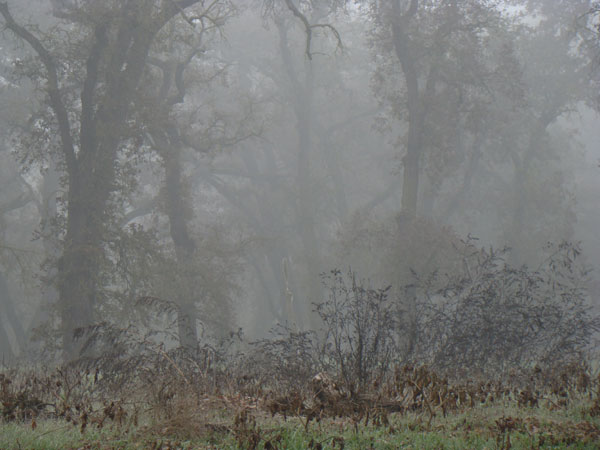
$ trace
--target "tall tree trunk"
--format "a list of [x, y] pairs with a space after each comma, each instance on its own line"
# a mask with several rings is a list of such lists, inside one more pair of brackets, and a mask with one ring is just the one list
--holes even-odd
[[189, 234], [188, 221], [191, 212], [186, 200], [187, 194], [184, 184], [181, 162], [182, 152], [181, 142], [178, 138], [176, 128], [170, 125], [169, 139], [157, 140], [161, 151], [165, 172], [166, 213], [169, 219], [170, 235], [174, 244], [177, 259], [179, 274], [184, 281], [177, 291], [177, 303], [178, 307], [177, 318], [178, 333], [181, 347], [196, 350], [198, 343], [196, 296], [200, 293], [194, 288], [198, 285], [195, 281], [196, 275], [193, 269], [193, 259], [196, 248], [196, 244]]
[[0, 272], [0, 309], [3, 313], [0, 319], [0, 362], [10, 362], [15, 356], [9, 335], [9, 328], [12, 332], [18, 346], [22, 351], [22, 347], [25, 343], [25, 334], [22, 324], [17, 315], [14, 306], [10, 293], [7, 280], [4, 273]]
[[526, 222], [527, 216], [527, 205], [530, 200], [529, 195], [528, 180], [530, 175], [532, 162], [538, 152], [542, 151], [541, 147], [547, 128], [555, 118], [555, 114], [544, 114], [541, 118], [537, 119], [530, 133], [527, 146], [522, 156], [517, 155], [516, 150], [511, 153], [512, 160], [515, 169], [514, 180], [514, 208], [507, 238], [512, 249], [510, 255], [510, 262], [518, 267], [526, 262], [527, 252], [531, 239], [528, 235]]
[[58, 304], [59, 296], [56, 283], [57, 279], [57, 267], [55, 263], [60, 258], [61, 252], [61, 247], [58, 239], [56, 227], [52, 224], [57, 215], [57, 198], [61, 189], [60, 180], [60, 176], [53, 161], [50, 161], [50, 165], [44, 174], [41, 193], [41, 201], [38, 205], [38, 213], [40, 217], [40, 232], [42, 244], [44, 251], [44, 258], [48, 261], [52, 261], [54, 264], [49, 264], [44, 275], [44, 283], [42, 287], [42, 302], [39, 308], [37, 308], [29, 329], [30, 331], [46, 322], [49, 318], [49, 311]]
[[408, 130], [406, 152], [403, 158], [403, 180], [401, 205], [403, 216], [410, 218], [416, 217], [417, 213], [420, 161], [420, 156], [422, 144], [422, 135], [424, 124], [424, 112], [419, 87], [419, 77], [416, 65], [417, 61], [411, 51], [411, 42], [406, 29], [409, 21], [416, 12], [418, 2], [413, 1], [413, 5], [403, 16], [400, 12], [399, 2], [394, 1], [392, 9], [395, 19], [392, 25], [392, 33], [394, 50], [400, 63], [406, 86], [408, 117]]
[[302, 306], [303, 310], [297, 312], [297, 317], [304, 317], [307, 325], [312, 329], [316, 328], [316, 317], [312, 312], [311, 303], [320, 301], [322, 294], [319, 277], [321, 270], [321, 262], [315, 226], [314, 209], [312, 195], [310, 157], [312, 142], [312, 122], [313, 80], [312, 64], [310, 60], [305, 61], [305, 70], [306, 76], [304, 82], [299, 79], [291, 54], [287, 37], [287, 31], [282, 23], [278, 22], [277, 25], [280, 39], [279, 44], [281, 54], [288, 78], [292, 86], [292, 98], [294, 112], [296, 120], [296, 130], [298, 139], [297, 152], [296, 195], [295, 210], [297, 229], [302, 245], [303, 260], [306, 276], [307, 296], [301, 306], [297, 301], [295, 307]]
[[[392, 26], [392, 36], [395, 53], [400, 63], [406, 86], [408, 117], [408, 131], [406, 147], [406, 152], [402, 160], [403, 168], [401, 203], [401, 214], [399, 222], [399, 231], [411, 230], [411, 224], [417, 215], [419, 190], [420, 164], [422, 145], [422, 134], [424, 126], [424, 112], [419, 87], [419, 77], [416, 65], [417, 61], [411, 51], [411, 42], [406, 29], [409, 21], [416, 12], [418, 7], [418, 1], [413, 0], [407, 13], [401, 14], [399, 2], [393, 1], [392, 9], [394, 18]], [[404, 321], [407, 329], [406, 344], [406, 354], [409, 358], [414, 350], [418, 333], [417, 324], [417, 297], [415, 287], [407, 289], [405, 303], [406, 312]]]
[[315, 223], [311, 179], [310, 161], [311, 141], [311, 115], [312, 83], [309, 83], [303, 98], [296, 97], [297, 104], [296, 109], [298, 142], [296, 187], [297, 191], [296, 220], [300, 238], [302, 243], [304, 264], [306, 269], [308, 292], [308, 297], [305, 302], [302, 314], [307, 320], [307, 324], [311, 329], [315, 329], [316, 325], [310, 305], [321, 300], [321, 294], [319, 276], [321, 269], [320, 257], [315, 229]]
[[[276, 294], [267, 294], [269, 298], [274, 297], [278, 299], [277, 305], [271, 300], [270, 307], [276, 319], [282, 323], [286, 322], [291, 326], [297, 326], [297, 305], [298, 292], [291, 265], [289, 255], [289, 249], [284, 248], [282, 244], [267, 247], [265, 254], [272, 278]], [[266, 192], [257, 185], [253, 191], [259, 213], [256, 217], [257, 222], [255, 226], [257, 234], [267, 230], [271, 230], [275, 233], [285, 228], [281, 214], [273, 208], [269, 196], [281, 188], [277, 183], [271, 182]], [[251, 175], [253, 180], [261, 180], [261, 175], [256, 158], [248, 152], [243, 152], [242, 157], [249, 175]], [[269, 149], [264, 149], [267, 168], [267, 173], [276, 173], [275, 156]], [[288, 264], [288, 273], [286, 278], [283, 267], [284, 264]]]

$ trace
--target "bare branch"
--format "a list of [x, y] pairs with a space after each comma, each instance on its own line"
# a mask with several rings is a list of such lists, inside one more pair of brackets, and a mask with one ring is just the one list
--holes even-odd
[[157, 31], [159, 30], [176, 15], [179, 14], [184, 13], [184, 21], [185, 19], [185, 9], [195, 4], [200, 2], [200, 0], [168, 0], [164, 6], [156, 20], [154, 30]]
[[312, 60], [311, 46], [312, 36], [312, 27], [309, 22], [305, 15], [295, 6], [292, 0], [284, 0], [288, 8], [303, 24], [305, 29], [306, 37], [306, 48], [305, 53], [309, 60]]
[[337, 42], [337, 48], [342, 50], [343, 46], [341, 36], [335, 27], [330, 24], [311, 24], [307, 18], [296, 6], [292, 0], [285, 0], [286, 5], [296, 18], [297, 17], [301, 21], [305, 29], [306, 37], [305, 53], [308, 59], [312, 61], [313, 53], [311, 49], [312, 43], [312, 33], [315, 28], [324, 28], [332, 32]]
[[125, 214], [120, 222], [120, 226], [124, 226], [137, 218], [149, 214], [154, 211], [158, 204], [158, 198], [151, 198], [144, 201], [137, 207]]
[[311, 26], [313, 27], [311, 28], [325, 28], [329, 30], [333, 34], [336, 39], [337, 43], [337, 49], [342, 50], [343, 50], [343, 43], [340, 35], [338, 31], [333, 25], [329, 24], [315, 24]]

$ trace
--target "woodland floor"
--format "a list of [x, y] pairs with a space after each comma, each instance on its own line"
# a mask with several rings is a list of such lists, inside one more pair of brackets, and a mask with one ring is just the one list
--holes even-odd
[[81, 421], [73, 419], [27, 419], [2, 422], [0, 426], [0, 449], [177, 449], [181, 448], [248, 449], [392, 449], [396, 448], [431, 449], [583, 448], [600, 449], [600, 419], [589, 414], [594, 404], [585, 398], [574, 401], [567, 408], [556, 408], [551, 401], [541, 401], [538, 406], [519, 406], [511, 400], [462, 408], [444, 415], [440, 410], [431, 416], [428, 411], [393, 413], [382, 416], [354, 416], [316, 419], [308, 422], [306, 416], [298, 415], [285, 418], [277, 412], [273, 417], [260, 402], [238, 397], [217, 396], [204, 398], [194, 404], [183, 404], [167, 419], [152, 419], [136, 425], [132, 418], [125, 417], [102, 423], [88, 423], [84, 428]]
[[110, 372], [69, 367], [43, 371], [0, 370], [0, 449], [186, 449], [201, 448], [224, 449], [411, 449], [477, 449], [600, 448], [600, 376], [585, 363], [574, 363], [544, 370], [538, 367], [509, 373], [501, 379], [464, 379], [452, 381], [423, 366], [399, 366], [382, 381], [373, 381], [356, 393], [339, 385], [331, 376], [321, 372], [312, 378], [290, 384], [273, 376], [254, 378], [245, 373], [237, 377], [227, 371], [194, 372], [168, 358], [168, 364], [131, 368], [129, 372]]

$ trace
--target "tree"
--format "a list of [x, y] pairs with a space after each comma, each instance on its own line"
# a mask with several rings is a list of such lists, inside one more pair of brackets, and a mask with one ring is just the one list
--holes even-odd
[[[111, 196], [115, 193], [119, 152], [132, 143], [128, 134], [128, 122], [135, 97], [155, 39], [164, 26], [178, 14], [186, 15], [186, 10], [192, 6], [197, 5], [193, 18], [202, 17], [209, 2], [197, 0], [163, 1], [137, 0], [115, 0], [107, 2], [83, 1], [80, 5], [69, 2], [56, 2], [57, 12], [63, 20], [68, 45], [61, 55], [55, 41], [43, 39], [15, 20], [6, 2], [0, 3], [0, 11], [6, 27], [31, 46], [43, 70], [35, 81], [43, 88], [52, 116], [49, 125], [59, 136], [58, 146], [61, 163], [65, 170], [68, 192], [66, 200], [66, 220], [62, 252], [58, 262], [57, 282], [64, 354], [66, 358], [75, 357], [77, 349], [73, 334], [77, 328], [94, 323], [94, 309], [101, 300], [101, 280], [99, 276], [105, 255], [103, 245], [106, 239], [106, 225], [109, 220]], [[67, 59], [66, 55], [75, 55], [74, 59]]]
[[491, 237], [513, 248], [510, 257], [514, 265], [536, 261], [539, 249], [545, 242], [572, 239], [575, 216], [572, 188], [575, 182], [567, 169], [578, 158], [576, 145], [572, 135], [561, 123], [585, 104], [594, 107], [593, 81], [590, 76], [591, 55], [584, 41], [576, 34], [575, 21], [590, 4], [584, 0], [559, 6], [546, 2], [513, 2], [523, 8], [527, 18], [538, 17], [535, 23], [513, 15], [503, 30], [499, 29], [495, 39], [506, 49], [496, 56], [503, 60], [504, 73], [495, 74], [506, 79], [503, 83], [489, 83], [494, 103], [484, 109], [478, 107], [478, 127], [467, 129], [477, 147], [461, 170], [464, 178], [458, 189], [448, 182], [443, 191], [456, 193], [439, 197], [443, 213], [437, 216], [464, 229], [456, 213], [460, 211], [471, 220], [470, 231], [486, 239]]
[[[403, 120], [406, 124], [406, 133], [399, 141], [403, 147], [402, 210], [406, 217], [415, 217], [419, 212], [421, 177], [426, 167], [439, 160], [447, 163], [457, 156], [459, 149], [457, 145], [458, 130], [462, 127], [461, 118], [468, 114], [477, 98], [486, 88], [485, 55], [488, 48], [494, 48], [490, 38], [501, 24], [500, 14], [492, 2], [474, 0], [441, 2], [412, 0], [408, 3], [396, 0], [391, 2], [367, 1], [372, 21], [372, 47], [376, 55], [377, 69], [374, 79], [374, 87], [377, 97], [388, 107], [390, 118]], [[440, 180], [433, 179], [434, 183], [440, 184]]]
[[[260, 295], [260, 308], [266, 308], [276, 321], [294, 323], [300, 328], [310, 326], [311, 302], [319, 299], [322, 293], [318, 275], [323, 267], [319, 246], [323, 241], [319, 220], [327, 207], [324, 200], [330, 196], [322, 189], [323, 175], [318, 169], [325, 167], [339, 169], [334, 163], [321, 164], [331, 156], [333, 144], [319, 149], [319, 133], [327, 134], [329, 123], [316, 123], [315, 119], [321, 111], [321, 101], [314, 102], [314, 97], [324, 90], [322, 76], [328, 71], [321, 66], [332, 67], [333, 53], [339, 43], [330, 28], [320, 26], [314, 29], [329, 30], [326, 36], [315, 33], [311, 46], [311, 60], [307, 55], [305, 23], [298, 15], [311, 24], [329, 21], [329, 7], [312, 9], [307, 3], [291, 3], [292, 8], [281, 2], [266, 2], [263, 18], [272, 33], [261, 33], [250, 25], [240, 25], [236, 31], [242, 36], [243, 46], [251, 35], [253, 46], [233, 49], [230, 61], [235, 62], [232, 72], [237, 75], [236, 82], [249, 93], [253, 106], [253, 114], [260, 126], [259, 138], [239, 146], [233, 158], [221, 159], [222, 168], [216, 164], [199, 173], [203, 180], [218, 191], [237, 212], [256, 243], [246, 259], [254, 269], [263, 291]], [[257, 20], [250, 10], [243, 18], [248, 21]], [[340, 85], [338, 78], [326, 81]], [[261, 311], [261, 320], [266, 320], [265, 314]], [[262, 37], [259, 46], [253, 43]], [[328, 49], [326, 54], [319, 52], [323, 48]]]
[[12, 131], [13, 126], [24, 123], [27, 112], [31, 105], [26, 99], [29, 90], [18, 87], [11, 77], [10, 65], [16, 54], [11, 52], [10, 37], [4, 34], [1, 43], [3, 50], [3, 57], [0, 63], [0, 101], [4, 107], [0, 112], [0, 131], [2, 138], [0, 145], [0, 309], [2, 313], [0, 320], [0, 352], [3, 362], [9, 363], [17, 356], [22, 356], [27, 344], [26, 332], [32, 308], [32, 303], [38, 300], [33, 282], [35, 271], [41, 260], [38, 242], [32, 242], [31, 236], [38, 218], [36, 214], [39, 203], [34, 187], [23, 174], [11, 151]]
[[[192, 75], [187, 75], [197, 58], [207, 51], [206, 41], [219, 32], [228, 18], [234, 14], [235, 8], [231, 2], [221, 1], [210, 4], [200, 17], [195, 18], [194, 34], [176, 31], [178, 27], [186, 26], [186, 18], [176, 21], [165, 31], [158, 51], [148, 60], [152, 70], [147, 71], [139, 111], [141, 133], [146, 129], [150, 138], [149, 144], [161, 158], [164, 171], [163, 205], [169, 221], [170, 236], [174, 245], [178, 271], [185, 281], [177, 292], [178, 318], [178, 332], [181, 345], [195, 349], [198, 340], [196, 302], [203, 287], [196, 282], [198, 268], [194, 263], [194, 255], [199, 250], [191, 234], [189, 223], [192, 215], [192, 204], [183, 173], [183, 155], [186, 148], [193, 148], [205, 154], [213, 151], [216, 143], [199, 138], [206, 129], [186, 133], [185, 129], [202, 128], [191, 116], [176, 112], [182, 106], [186, 97], [194, 96], [194, 85], [207, 84], [225, 70], [221, 64], [214, 60], [214, 73], [204, 76], [197, 67]], [[186, 108], [208, 108], [197, 98], [191, 102], [199, 102], [201, 106], [187, 106]], [[228, 310], [228, 305], [224, 304], [219, 307], [224, 311]], [[204, 57], [204, 64], [208, 64], [208, 58]]]

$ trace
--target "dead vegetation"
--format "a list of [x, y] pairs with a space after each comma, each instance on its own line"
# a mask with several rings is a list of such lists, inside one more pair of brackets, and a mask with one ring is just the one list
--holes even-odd
[[[303, 333], [282, 325], [274, 329], [270, 338], [248, 343], [240, 332], [220, 340], [206, 340], [195, 349], [164, 345], [167, 333], [131, 326], [124, 329], [102, 323], [79, 332], [84, 355], [78, 360], [51, 370], [6, 369], [0, 373], [0, 413], [2, 422], [23, 422], [35, 429], [40, 419], [59, 419], [80, 430], [110, 428], [118, 432], [159, 437], [154, 448], [174, 448], [179, 440], [203, 439], [210, 444], [231, 438], [239, 448], [285, 448], [283, 425], [291, 422], [308, 434], [322, 427], [339, 427], [339, 432], [320, 440], [311, 438], [309, 448], [345, 448], [344, 432], [351, 430], [356, 436], [368, 429], [380, 429], [393, 436], [404, 419], [412, 418], [407, 430], [431, 431], [443, 421], [483, 408], [519, 411], [519, 415], [500, 414], [484, 426], [466, 422], [452, 425], [447, 432], [478, 433], [494, 437], [498, 448], [510, 449], [515, 435], [526, 435], [540, 446], [583, 442], [600, 443], [600, 375], [586, 360], [599, 321], [588, 310], [573, 265], [577, 255], [572, 247], [560, 247], [538, 271], [515, 270], [501, 263], [501, 253], [490, 251], [470, 255], [468, 276], [449, 279], [446, 288], [429, 293], [424, 282], [416, 290], [422, 310], [417, 329], [429, 323], [427, 338], [423, 329], [411, 354], [402, 341], [402, 299], [390, 298], [390, 290], [369, 288], [351, 272], [347, 276], [336, 270], [323, 278], [331, 294], [316, 307], [325, 329]], [[541, 412], [577, 412], [577, 417], [558, 423], [539, 419]], [[527, 316], [533, 324], [515, 340], [513, 330]], [[512, 315], [500, 316], [500, 307], [514, 307]], [[490, 325], [484, 307], [496, 315]], [[552, 353], [543, 350], [544, 341]]]
[[[495, 437], [498, 448], [509, 449], [515, 432], [535, 437], [540, 446], [578, 443], [600, 443], [600, 428], [596, 420], [600, 402], [598, 377], [586, 364], [578, 363], [557, 367], [522, 369], [506, 379], [452, 379], [423, 365], [396, 367], [382, 382], [372, 383], [359, 393], [347, 390], [338, 378], [321, 372], [291, 391], [278, 390], [275, 385], [258, 391], [252, 381], [240, 373], [222, 372], [217, 378], [228, 377], [229, 383], [212, 382], [203, 384], [187, 383], [181, 374], [194, 378], [178, 360], [164, 361], [153, 380], [138, 376], [128, 386], [138, 385], [136, 390], [107, 390], [105, 386], [113, 384], [101, 370], [92, 372], [71, 365], [46, 374], [5, 371], [0, 377], [0, 402], [3, 422], [21, 422], [35, 430], [38, 421], [50, 418], [62, 420], [84, 433], [87, 428], [101, 429], [107, 427], [117, 432], [160, 437], [161, 446], [154, 448], [176, 448], [176, 442], [198, 439], [216, 443], [227, 437], [234, 440], [239, 448], [285, 448], [282, 427], [286, 420], [301, 426], [305, 433], [338, 427], [339, 432], [323, 441], [313, 440], [308, 448], [344, 448], [343, 429], [358, 434], [370, 429], [380, 429], [392, 435], [397, 432], [398, 423], [411, 416], [416, 430], [429, 431], [439, 428], [441, 418], [459, 417], [482, 407], [518, 410], [524, 413], [518, 416], [502, 415], [484, 426], [471, 425], [466, 422], [457, 423], [448, 432], [480, 433]], [[581, 418], [559, 422], [541, 419], [544, 411], [570, 411], [579, 409]], [[139, 395], [147, 390], [148, 396]], [[164, 447], [170, 442], [174, 447]]]

